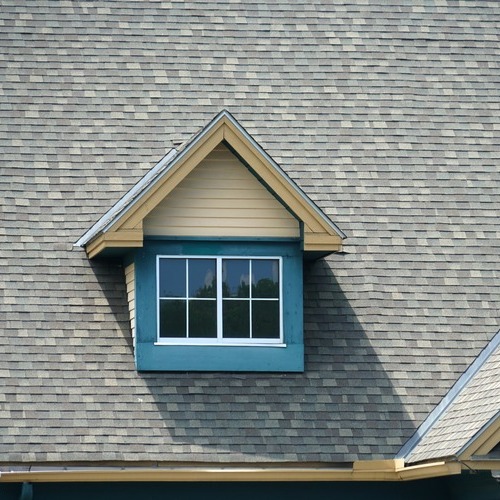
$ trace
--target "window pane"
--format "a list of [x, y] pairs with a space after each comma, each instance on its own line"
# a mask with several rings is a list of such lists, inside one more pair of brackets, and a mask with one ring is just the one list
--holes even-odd
[[159, 336], [164, 338], [166, 337], [170, 338], [177, 337], [186, 337], [186, 300], [159, 300], [160, 308], [160, 331]]
[[160, 259], [159, 264], [159, 297], [186, 297], [186, 277], [185, 272], [186, 259]]
[[238, 297], [240, 298], [249, 297], [249, 260], [237, 259], [226, 259], [222, 261], [223, 297]]
[[249, 317], [249, 301], [241, 300], [225, 300], [223, 303], [223, 338], [250, 338]]
[[215, 300], [191, 300], [189, 303], [189, 338], [217, 338], [217, 304]]
[[216, 263], [215, 259], [189, 259], [188, 262], [189, 286], [189, 297], [204, 298], [216, 298]]
[[252, 297], [259, 298], [279, 298], [279, 261], [275, 259], [270, 259], [268, 260], [252, 260]]
[[279, 324], [279, 301], [262, 301], [256, 300], [252, 302], [252, 338], [258, 338], [275, 339], [280, 337]]

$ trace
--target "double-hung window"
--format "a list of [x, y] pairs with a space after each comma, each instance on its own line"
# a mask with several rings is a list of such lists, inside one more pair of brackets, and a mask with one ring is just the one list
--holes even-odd
[[157, 261], [157, 276], [158, 324], [157, 342], [167, 344], [238, 345], [283, 344], [282, 261], [280, 257], [254, 257], [158, 256]]

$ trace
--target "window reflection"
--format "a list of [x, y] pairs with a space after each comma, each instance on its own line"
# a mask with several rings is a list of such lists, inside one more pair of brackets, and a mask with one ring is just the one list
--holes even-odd
[[279, 320], [279, 305], [278, 301], [267, 301], [257, 300], [252, 302], [252, 314], [253, 338], [270, 339], [275, 338], [279, 338], [280, 331]]
[[257, 298], [279, 298], [279, 264], [277, 260], [252, 260], [252, 296]]
[[224, 338], [250, 338], [250, 314], [249, 312], [250, 302], [243, 300], [225, 300], [223, 306], [223, 332]]
[[161, 259], [159, 263], [159, 293], [160, 297], [186, 297], [186, 280], [185, 276], [186, 270], [186, 259]]
[[213, 259], [189, 259], [188, 262], [189, 288], [189, 297], [200, 298], [216, 298], [216, 261]]
[[159, 337], [169, 338], [185, 337], [186, 333], [186, 302], [183, 300], [160, 300], [160, 324]]
[[223, 296], [224, 297], [236, 297], [240, 298], [249, 297], [249, 260], [237, 259], [224, 259], [222, 263]]
[[189, 300], [189, 337], [194, 338], [217, 338], [217, 320], [216, 301]]

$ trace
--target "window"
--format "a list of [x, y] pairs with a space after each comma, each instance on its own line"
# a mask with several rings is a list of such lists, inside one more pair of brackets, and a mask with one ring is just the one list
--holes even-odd
[[270, 344], [283, 342], [282, 324], [281, 261], [280, 257], [253, 257], [249, 258], [233, 257], [176, 257], [159, 256], [157, 260], [158, 323], [158, 343], [212, 344]]

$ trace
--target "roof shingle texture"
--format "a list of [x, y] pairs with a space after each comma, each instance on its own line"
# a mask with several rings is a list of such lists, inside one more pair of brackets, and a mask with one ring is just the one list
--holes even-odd
[[497, 347], [473, 377], [459, 392], [442, 415], [422, 438], [409, 455], [408, 462], [416, 462], [439, 457], [457, 456], [463, 452], [465, 447], [469, 446], [473, 440], [480, 436], [481, 431], [485, 430], [488, 425], [494, 425], [500, 414], [500, 347]]
[[[0, 12], [0, 138], [1, 142], [0, 261], [0, 460], [4, 462], [65, 461], [206, 461], [229, 462], [271, 461], [330, 462], [392, 457], [499, 328], [500, 174], [499, 8], [497, 2], [343, 1], [289, 1], [205, 2], [63, 2], [3, 0]], [[305, 329], [306, 371], [302, 374], [137, 373], [134, 367], [123, 271], [120, 262], [91, 262], [71, 245], [169, 150], [174, 142], [187, 139], [225, 107], [348, 236], [344, 253], [305, 266]]]

